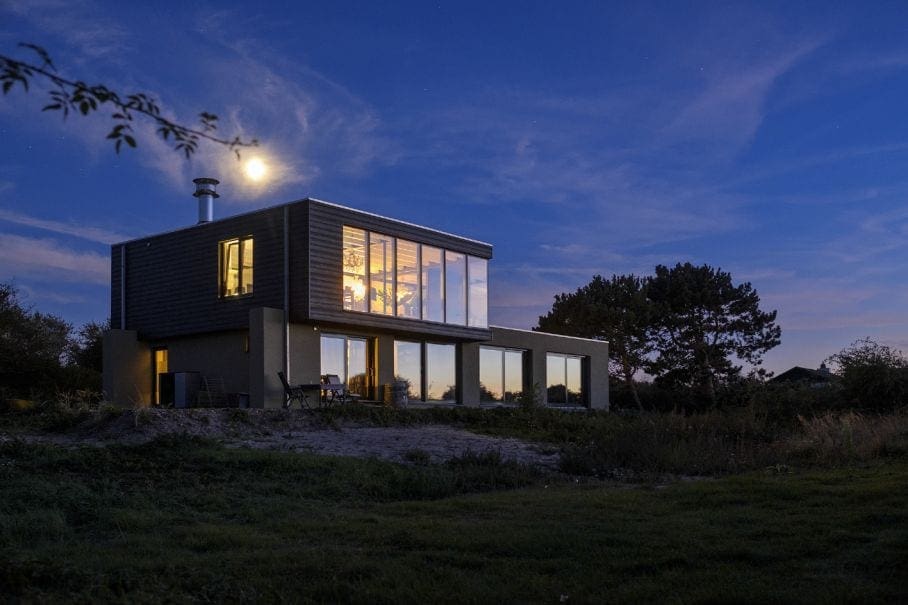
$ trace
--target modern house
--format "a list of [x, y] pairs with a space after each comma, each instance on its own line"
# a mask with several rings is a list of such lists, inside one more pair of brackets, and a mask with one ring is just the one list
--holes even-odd
[[104, 340], [104, 392], [108, 400], [125, 405], [162, 403], [162, 378], [178, 373], [219, 379], [227, 392], [238, 394], [253, 407], [280, 407], [284, 391], [277, 373], [282, 370], [292, 383], [316, 384], [324, 374], [335, 374], [365, 400], [382, 400], [384, 387], [395, 381], [406, 381], [410, 403], [501, 406], [533, 392], [548, 405], [608, 409], [608, 345], [604, 342], [487, 325], [491, 244], [313, 199], [302, 200], [213, 221], [214, 179], [198, 179], [199, 224], [111, 246], [111, 328]]

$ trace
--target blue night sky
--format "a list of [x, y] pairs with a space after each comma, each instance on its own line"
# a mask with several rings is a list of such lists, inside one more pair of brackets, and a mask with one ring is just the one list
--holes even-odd
[[222, 132], [257, 137], [265, 144], [259, 154], [271, 169], [264, 185], [251, 184], [227, 150], [206, 145], [190, 162], [142, 130], [138, 149], [116, 154], [104, 137], [112, 124], [103, 115], [89, 119], [43, 114], [44, 94], [15, 92], [0, 101], [0, 280], [15, 282], [28, 304], [79, 325], [109, 315], [109, 244], [192, 224], [197, 216], [191, 178], [208, 175], [222, 180], [216, 218], [311, 196], [494, 243], [490, 311], [493, 324], [528, 328], [551, 306], [553, 295], [586, 284], [595, 273], [651, 273], [656, 263], [709, 263], [755, 285], [766, 309], [778, 309], [783, 343], [766, 356], [766, 367], [777, 372], [795, 364], [811, 367], [859, 337], [908, 349], [908, 172], [908, 6], [903, 3], [792, 3], [420, 2], [150, 3], [52, 0], [0, 0], [0, 53], [27, 58], [22, 41], [44, 45], [63, 74], [130, 92], [150, 92], [174, 119], [192, 123], [203, 109], [220, 115]]

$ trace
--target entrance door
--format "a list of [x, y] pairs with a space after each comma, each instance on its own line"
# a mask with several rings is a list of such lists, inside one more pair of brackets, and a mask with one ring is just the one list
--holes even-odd
[[157, 348], [153, 350], [152, 387], [152, 400], [155, 405], [160, 405], [162, 400], [161, 387], [161, 375], [168, 372], [168, 352], [166, 348]]

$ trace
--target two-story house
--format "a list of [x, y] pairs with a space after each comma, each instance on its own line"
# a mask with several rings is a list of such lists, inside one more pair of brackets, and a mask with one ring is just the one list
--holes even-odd
[[247, 394], [251, 407], [280, 407], [284, 392], [277, 373], [283, 370], [292, 383], [317, 383], [322, 375], [336, 374], [365, 400], [381, 400], [383, 385], [405, 380], [410, 402], [480, 405], [513, 403], [521, 394], [535, 392], [550, 405], [608, 408], [608, 345], [604, 342], [487, 325], [491, 244], [309, 198], [213, 221], [214, 180], [197, 178], [200, 221], [196, 225], [111, 246], [111, 329], [104, 339], [104, 391], [110, 401], [132, 405], [161, 402], [161, 375], [167, 372], [190, 372], [219, 377], [227, 391]]

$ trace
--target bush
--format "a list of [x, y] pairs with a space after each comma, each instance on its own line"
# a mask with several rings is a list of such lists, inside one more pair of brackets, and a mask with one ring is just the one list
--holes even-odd
[[862, 339], [853, 343], [827, 360], [836, 368], [842, 380], [843, 389], [849, 402], [865, 410], [888, 411], [906, 405], [908, 401], [908, 361], [901, 352], [888, 346], [879, 344], [869, 339]]

